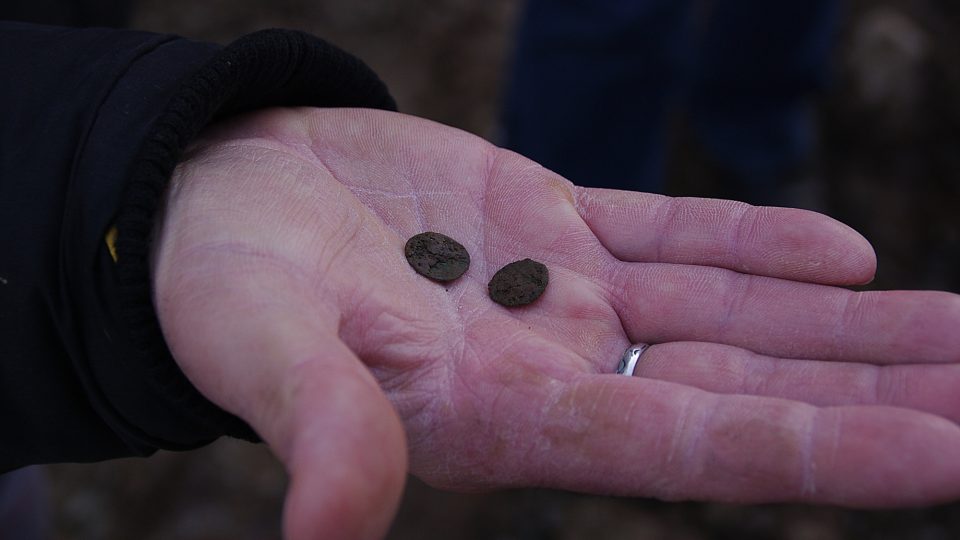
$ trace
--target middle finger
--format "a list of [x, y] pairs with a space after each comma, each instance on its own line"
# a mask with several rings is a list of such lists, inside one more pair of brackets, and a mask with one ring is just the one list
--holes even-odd
[[916, 291], [856, 292], [840, 288], [744, 274], [718, 268], [667, 264], [621, 263], [612, 270], [606, 281], [610, 301], [620, 317], [625, 331], [632, 341], [655, 343], [679, 341], [697, 341], [727, 344], [778, 357], [877, 363], [938, 363], [960, 361], [960, 296], [943, 292]]

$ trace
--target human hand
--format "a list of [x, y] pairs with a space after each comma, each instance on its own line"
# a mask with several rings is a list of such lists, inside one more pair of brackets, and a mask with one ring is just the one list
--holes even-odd
[[[862, 237], [827, 217], [799, 210], [753, 208], [739, 203], [578, 188], [528, 160], [450, 127], [378, 110], [301, 110], [260, 111], [208, 130], [177, 169], [154, 250], [155, 301], [165, 337], [182, 370], [206, 397], [249, 422], [283, 462], [292, 478], [283, 520], [288, 538], [372, 538], [383, 534], [394, 512], [407, 471], [440, 488], [463, 490], [532, 486], [668, 499], [705, 499], [748, 502], [809, 501], [857, 506], [892, 506], [939, 501], [960, 496], [960, 310], [960, 297], [936, 292], [857, 293], [832, 286], [867, 282], [874, 273], [874, 253]], [[402, 256], [405, 239], [423, 231], [439, 231], [465, 244], [473, 261], [466, 275], [447, 285], [416, 275]], [[528, 256], [548, 265], [551, 283], [539, 301], [523, 308], [506, 309], [487, 298], [487, 281], [502, 265]], [[613, 374], [622, 353], [633, 342], [652, 343], [633, 378]]]

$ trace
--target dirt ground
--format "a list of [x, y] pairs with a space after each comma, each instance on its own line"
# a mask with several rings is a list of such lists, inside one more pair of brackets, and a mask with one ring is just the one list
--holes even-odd
[[[841, 44], [835, 56], [836, 83], [820, 104], [822, 143], [819, 178], [825, 211], [857, 228], [875, 243], [881, 266], [873, 288], [929, 288], [960, 291], [960, 130], [960, 6], [951, 0], [850, 1]], [[494, 133], [504, 63], [509, 51], [517, 3], [505, 0], [302, 1], [290, 0], [141, 0], [131, 26], [223, 42], [262, 27], [293, 27], [319, 34], [364, 58], [388, 83], [405, 112], [431, 118], [487, 137]], [[831, 540], [836, 539], [900, 539], [943, 540], [960, 538], [960, 505], [874, 512], [791, 505], [746, 506], [629, 500], [533, 490], [467, 496], [437, 492], [412, 479], [390, 539], [429, 538], [547, 540], [598, 538]], [[224, 440], [200, 451], [92, 465], [50, 466], [56, 537], [66, 540], [165, 539], [200, 540], [277, 538], [286, 477], [264, 447]], [[672, 180], [675, 191], [710, 196], [710, 178], [689, 178], [689, 168], [679, 168]], [[674, 152], [682, 162], [686, 151], [682, 144]]]

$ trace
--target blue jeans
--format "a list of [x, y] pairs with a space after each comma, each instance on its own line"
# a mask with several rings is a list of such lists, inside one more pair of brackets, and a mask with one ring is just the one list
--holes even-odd
[[789, 168], [802, 164], [809, 156], [814, 143], [811, 95], [825, 85], [839, 8], [836, 0], [714, 0], [708, 4], [691, 0], [530, 0], [520, 24], [513, 64], [505, 97], [502, 143], [582, 185], [663, 192], [667, 122], [677, 114], [684, 114], [708, 157], [739, 180], [760, 185]]

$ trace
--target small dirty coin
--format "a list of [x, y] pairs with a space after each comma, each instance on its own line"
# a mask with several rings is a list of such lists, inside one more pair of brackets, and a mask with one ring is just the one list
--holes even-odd
[[404, 250], [405, 256], [411, 267], [418, 273], [424, 276], [437, 281], [451, 281], [457, 279], [466, 272], [470, 264], [470, 257], [464, 246], [446, 235], [434, 232], [425, 232], [412, 237], [406, 242]]
[[505, 265], [495, 274], [488, 284], [488, 290], [490, 298], [497, 303], [507, 307], [521, 306], [532, 303], [542, 295], [549, 281], [547, 266], [528, 258]]

